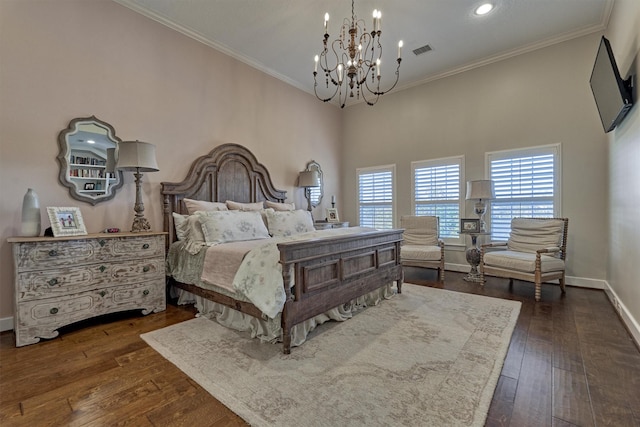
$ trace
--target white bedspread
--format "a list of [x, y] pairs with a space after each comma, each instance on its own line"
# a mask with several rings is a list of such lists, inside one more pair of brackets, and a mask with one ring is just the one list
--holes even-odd
[[[283, 309], [286, 297], [283, 285], [282, 268], [279, 262], [280, 256], [277, 243], [359, 233], [363, 231], [371, 231], [371, 228], [352, 227], [315, 231], [287, 237], [266, 239], [247, 242], [237, 242], [218, 245], [207, 249], [202, 276], [201, 280], [225, 288], [242, 296], [252, 303], [270, 318], [274, 318]], [[223, 257], [220, 253], [225, 251], [225, 247], [230, 248], [231, 252]], [[207, 267], [222, 265], [222, 271]], [[233, 271], [238, 262], [239, 266], [235, 275]], [[228, 280], [233, 273], [233, 280]], [[227, 283], [232, 283], [230, 288]], [[295, 285], [291, 282], [289, 286]], [[226, 284], [221, 284], [226, 280]]]

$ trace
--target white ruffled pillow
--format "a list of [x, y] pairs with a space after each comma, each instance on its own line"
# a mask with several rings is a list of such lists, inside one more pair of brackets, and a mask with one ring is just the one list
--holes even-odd
[[305, 210], [296, 210], [294, 211], [272, 211], [266, 212], [269, 232], [273, 237], [286, 237], [315, 230], [310, 212]]
[[182, 215], [174, 212], [172, 213], [176, 235], [177, 240], [185, 240], [186, 238], [186, 234], [182, 227], [184, 223], [187, 219], [189, 215]]
[[184, 215], [173, 213], [174, 223], [177, 239], [185, 242], [184, 249], [193, 254], [197, 254], [203, 246], [206, 246], [204, 235], [203, 233], [199, 215]]
[[224, 211], [228, 210], [226, 204], [221, 202], [211, 202], [184, 198], [183, 200], [189, 214], [192, 215], [196, 213], [196, 211]]
[[270, 238], [269, 233], [262, 219], [260, 212], [254, 211], [232, 211], [212, 211], [206, 212], [206, 215], [200, 215], [200, 219], [205, 242], [209, 246], [227, 242], [241, 241], [263, 239]]
[[295, 203], [280, 203], [269, 201], [265, 201], [264, 203], [266, 208], [271, 208], [277, 211], [294, 211], [295, 209]]

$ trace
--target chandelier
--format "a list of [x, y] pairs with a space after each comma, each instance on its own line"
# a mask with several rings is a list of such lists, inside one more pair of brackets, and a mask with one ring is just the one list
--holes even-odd
[[[380, 96], [392, 90], [398, 82], [403, 42], [399, 41], [398, 46], [397, 65], [393, 85], [385, 91], [380, 91], [382, 46], [380, 42], [381, 30], [381, 11], [373, 10], [373, 29], [368, 33], [363, 19], [357, 19], [354, 10], [354, 0], [352, 0], [352, 8], [351, 21], [345, 18], [340, 31], [340, 36], [330, 44], [332, 55], [329, 51], [329, 36], [327, 28], [330, 14], [325, 13], [324, 22], [323, 50], [320, 54], [315, 56], [314, 74], [314, 92], [317, 98], [324, 102], [328, 102], [336, 97], [343, 109], [348, 97], [358, 99], [362, 96], [363, 100], [369, 105], [374, 105], [378, 100]], [[325, 77], [325, 90], [327, 97], [321, 96], [318, 92], [318, 65]]]

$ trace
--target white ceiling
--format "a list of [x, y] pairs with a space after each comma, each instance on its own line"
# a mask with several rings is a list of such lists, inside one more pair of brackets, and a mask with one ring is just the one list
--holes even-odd
[[[382, 89], [392, 83], [398, 40], [403, 40], [404, 44], [399, 84], [396, 89], [409, 87], [593, 32], [602, 31], [606, 28], [614, 0], [491, 0], [495, 5], [494, 11], [484, 16], [476, 16], [473, 10], [485, 0], [355, 0], [355, 13], [370, 30], [373, 9], [382, 10], [382, 43], [386, 58], [391, 57], [382, 68]], [[338, 35], [339, 27], [344, 19], [351, 16], [351, 1], [344, 0], [114, 0], [119, 3], [185, 34], [307, 92], [313, 93], [313, 58], [322, 48], [324, 13], [328, 12], [331, 17], [328, 28], [332, 40]], [[427, 44], [434, 50], [416, 57], [412, 51]]]

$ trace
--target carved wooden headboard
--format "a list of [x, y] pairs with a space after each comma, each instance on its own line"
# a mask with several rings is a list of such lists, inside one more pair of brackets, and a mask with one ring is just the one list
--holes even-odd
[[193, 163], [185, 179], [179, 183], [161, 182], [161, 189], [163, 203], [164, 231], [169, 233], [168, 244], [176, 240], [172, 212], [187, 214], [187, 209], [183, 202], [184, 198], [207, 201], [222, 202], [229, 200], [244, 203], [253, 203], [267, 200], [277, 202], [284, 202], [286, 198], [286, 191], [276, 189], [265, 166], [259, 163], [254, 155], [246, 148], [237, 144], [224, 144], [215, 148], [208, 154], [197, 158]]

